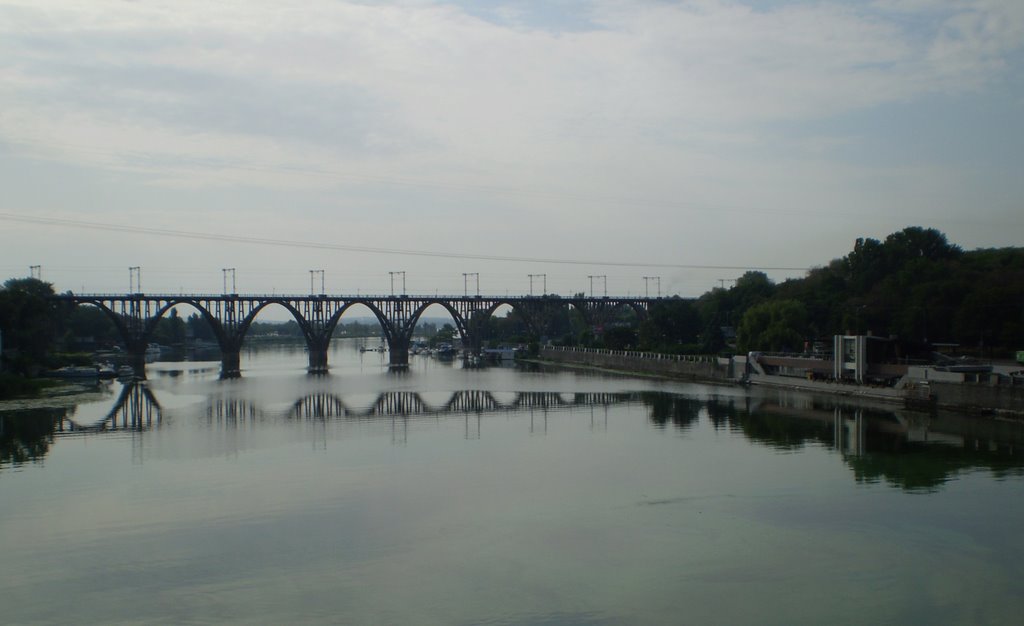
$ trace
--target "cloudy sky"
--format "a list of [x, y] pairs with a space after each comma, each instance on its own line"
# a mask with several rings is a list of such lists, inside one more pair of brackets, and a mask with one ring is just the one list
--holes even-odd
[[643, 293], [646, 288], [694, 296], [753, 267], [779, 280], [847, 253], [858, 236], [880, 237], [909, 225], [935, 226], [964, 248], [1024, 245], [1024, 3], [1019, 0], [733, 1], [564, 0], [355, 2], [340, 1], [0, 0], [0, 278], [26, 275], [33, 264], [60, 290], [115, 291], [129, 288], [129, 266], [141, 266], [144, 291], [221, 292], [224, 267], [235, 267], [238, 292], [308, 293], [311, 269], [323, 269], [328, 292], [388, 292], [391, 272], [404, 271], [409, 293], [462, 293], [465, 273], [478, 273], [483, 294], [527, 293], [530, 274], [546, 274], [548, 292], [567, 293], [606, 288], [610, 294]]

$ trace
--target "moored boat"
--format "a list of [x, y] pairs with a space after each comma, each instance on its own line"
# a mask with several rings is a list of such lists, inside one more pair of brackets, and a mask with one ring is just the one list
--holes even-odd
[[52, 377], [70, 379], [99, 379], [99, 369], [94, 366], [67, 366], [49, 371], [48, 375]]

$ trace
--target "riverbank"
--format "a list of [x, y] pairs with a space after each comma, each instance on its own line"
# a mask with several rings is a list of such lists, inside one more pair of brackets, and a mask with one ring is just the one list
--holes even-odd
[[978, 415], [986, 415], [1020, 420], [1024, 419], [1024, 385], [998, 385], [998, 379], [979, 381], [906, 380], [894, 387], [803, 378], [796, 376], [774, 375], [748, 368], [746, 356], [724, 357], [700, 355], [670, 355], [633, 351], [623, 351], [547, 346], [542, 348], [538, 358], [540, 362], [576, 368], [593, 369], [624, 374], [653, 376], [669, 379], [723, 384], [752, 385], [892, 403], [916, 410], [948, 409]]
[[62, 383], [53, 379], [43, 378], [28, 378], [12, 374], [0, 374], [0, 401], [5, 400], [30, 399], [39, 397], [46, 392], [53, 393], [54, 389], [60, 387]]

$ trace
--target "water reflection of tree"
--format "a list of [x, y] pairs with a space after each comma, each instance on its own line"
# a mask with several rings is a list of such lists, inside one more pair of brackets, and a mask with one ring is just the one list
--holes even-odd
[[712, 398], [707, 403], [706, 409], [708, 417], [715, 429], [724, 428], [728, 427], [729, 423], [735, 420], [737, 411], [734, 399], [724, 399]]
[[863, 483], [884, 482], [906, 491], [932, 491], [961, 474], [976, 470], [989, 471], [997, 478], [1024, 477], [1024, 423], [1009, 427], [1004, 423], [974, 419], [908, 418], [891, 411], [813, 402], [799, 406], [784, 406], [770, 402], [753, 402], [748, 398], [715, 398], [700, 400], [653, 392], [640, 394], [640, 399], [650, 410], [650, 421], [663, 429], [669, 423], [684, 431], [697, 423], [701, 414], [706, 414], [713, 427], [740, 433], [749, 441], [781, 451], [793, 451], [812, 445], [834, 450], [852, 470], [856, 481]]
[[699, 421], [701, 409], [706, 405], [701, 400], [659, 392], [640, 392], [640, 401], [650, 409], [649, 419], [661, 429], [670, 423], [683, 431]]
[[17, 466], [28, 462], [41, 462], [48, 453], [53, 442], [56, 424], [64, 413], [64, 409], [44, 408], [5, 413], [0, 416], [0, 468], [9, 465]]
[[803, 448], [810, 442], [816, 444], [831, 444], [834, 436], [834, 427], [831, 421], [822, 421], [801, 419], [776, 414], [755, 412], [737, 414], [731, 424], [750, 440], [780, 450], [796, 451]]
[[876, 483], [882, 481], [909, 492], [932, 492], [959, 475], [979, 470], [988, 470], [997, 478], [1024, 477], [1024, 456], [1017, 449], [1007, 446], [998, 446], [993, 449], [986, 447], [980, 449], [967, 440], [963, 446], [901, 441], [894, 445], [890, 437], [874, 443], [869, 438], [872, 453], [859, 456], [848, 456], [843, 459], [853, 471], [857, 481], [861, 483]]

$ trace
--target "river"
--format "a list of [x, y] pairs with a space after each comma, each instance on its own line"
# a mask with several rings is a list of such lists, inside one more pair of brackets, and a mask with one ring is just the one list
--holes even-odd
[[708, 624], [1019, 623], [1024, 603], [1024, 425], [948, 414], [928, 415], [795, 394], [536, 368], [471, 368], [413, 355], [408, 373], [389, 373], [385, 354], [359, 351], [360, 340], [335, 340], [330, 356], [331, 374], [309, 377], [302, 348], [276, 347], [243, 353], [243, 378], [219, 381], [217, 363], [153, 363], [146, 384], [126, 387], [117, 382], [46, 402], [0, 404], [0, 621], [6, 624], [68, 623], [409, 624]]

